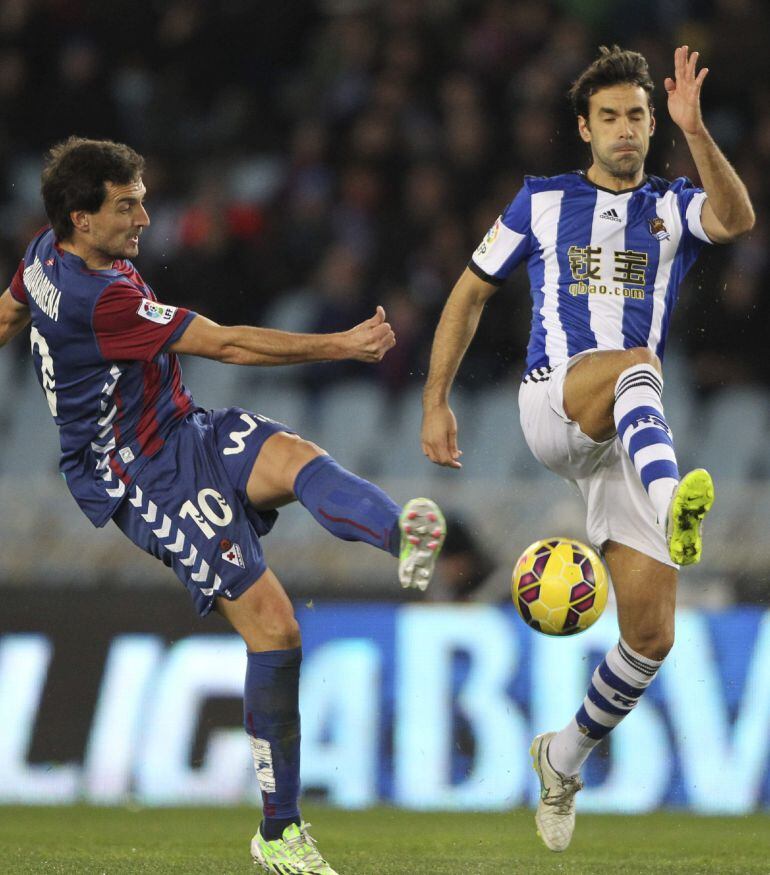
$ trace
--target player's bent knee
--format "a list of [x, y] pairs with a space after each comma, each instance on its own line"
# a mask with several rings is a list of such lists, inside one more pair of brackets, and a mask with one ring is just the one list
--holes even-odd
[[300, 646], [301, 640], [300, 627], [293, 614], [289, 617], [269, 617], [260, 623], [263, 637], [271, 642], [270, 649], [288, 649]]
[[280, 454], [275, 454], [275, 462], [283, 467], [285, 473], [283, 479], [293, 485], [295, 479], [300, 470], [315, 458], [327, 455], [326, 451], [314, 443], [298, 435], [282, 433], [283, 440]]
[[652, 350], [647, 347], [636, 347], [628, 349], [623, 353], [626, 360], [626, 367], [631, 367], [638, 364], [646, 364], [650, 365], [656, 369], [658, 373], [662, 373], [662, 366], [659, 358]]
[[329, 455], [326, 451], [313, 442], [299, 436], [297, 436], [296, 445], [294, 453], [295, 459], [299, 464], [305, 464], [318, 456]]

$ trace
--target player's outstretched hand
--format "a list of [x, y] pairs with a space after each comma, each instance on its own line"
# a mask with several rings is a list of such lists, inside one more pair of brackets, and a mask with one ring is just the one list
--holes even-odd
[[382, 306], [378, 306], [373, 316], [343, 333], [348, 358], [365, 362], [379, 362], [384, 356], [396, 343], [395, 335], [390, 324], [386, 321], [385, 312]]
[[459, 460], [462, 454], [457, 445], [457, 423], [454, 414], [448, 405], [442, 405], [424, 411], [421, 435], [421, 443], [423, 452], [432, 462], [446, 467], [459, 468], [463, 467]]
[[695, 73], [699, 54], [696, 50], [688, 55], [689, 49], [687, 45], [676, 48], [674, 55], [674, 64], [675, 78], [665, 78], [664, 85], [668, 98], [668, 107], [671, 118], [685, 134], [698, 134], [703, 127], [700, 103], [700, 94], [703, 83], [709, 71], [706, 67]]

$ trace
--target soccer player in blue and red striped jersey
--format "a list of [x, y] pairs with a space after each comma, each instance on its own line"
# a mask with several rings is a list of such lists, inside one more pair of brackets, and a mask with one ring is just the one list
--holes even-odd
[[580, 768], [591, 751], [636, 705], [673, 644], [677, 568], [701, 559], [700, 524], [714, 501], [710, 474], [699, 468], [680, 479], [673, 440], [662, 406], [662, 357], [680, 283], [704, 244], [729, 242], [752, 228], [755, 216], [745, 187], [708, 133], [701, 116], [700, 93], [708, 69], [696, 72], [698, 53], [679, 46], [674, 55], [675, 76], [665, 81], [670, 116], [682, 131], [703, 183], [700, 189], [682, 177], [671, 182], [645, 174], [644, 164], [655, 125], [647, 61], [639, 53], [603, 47], [599, 58], [579, 76], [570, 93], [581, 139], [591, 146], [590, 168], [549, 178], [530, 177], [482, 241], [448, 299], [436, 333], [424, 397], [423, 450], [434, 463], [460, 468], [456, 421], [448, 402], [452, 381], [478, 323], [485, 302], [521, 262], [527, 263], [532, 295], [531, 331], [525, 375], [519, 393], [520, 421], [529, 447], [539, 462], [577, 486], [587, 503], [587, 534], [609, 565], [617, 600], [621, 639], [596, 670], [581, 708], [562, 731], [536, 736], [531, 751], [542, 788], [536, 818], [539, 833], [550, 850], [563, 851], [572, 839]]
[[191, 354], [234, 364], [263, 366], [346, 359], [377, 363], [396, 342], [380, 306], [371, 318], [344, 332], [319, 335], [297, 334], [245, 326], [225, 327], [190, 311], [160, 303], [131, 263], [150, 220], [144, 205], [143, 159], [126, 145], [73, 137], [50, 150], [42, 179], [43, 200], [51, 225], [35, 234], [8, 289], [0, 298], [0, 346], [31, 323], [30, 336], [35, 369], [61, 437], [61, 472], [77, 503], [96, 527], [113, 520], [132, 541], [173, 568], [190, 593], [201, 616], [216, 608], [243, 638], [248, 650], [243, 713], [262, 797], [264, 817], [250, 848], [255, 861], [270, 872], [333, 874], [301, 820], [299, 809], [300, 722], [297, 702], [302, 642], [290, 600], [264, 559], [260, 539], [274, 525], [278, 507], [298, 499], [321, 525], [340, 539], [363, 541], [398, 557], [401, 585], [426, 588], [446, 533], [440, 509], [430, 499], [412, 499], [402, 508], [374, 485], [345, 470], [317, 446], [266, 416], [238, 408], [203, 411], [183, 385], [177, 354]]

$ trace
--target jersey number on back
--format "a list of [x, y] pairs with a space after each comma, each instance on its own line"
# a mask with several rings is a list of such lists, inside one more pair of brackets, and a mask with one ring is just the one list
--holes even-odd
[[33, 354], [37, 348], [41, 360], [41, 369], [42, 383], [51, 413], [53, 417], [57, 417], [57, 402], [55, 378], [53, 362], [46, 339], [40, 333], [38, 329], [33, 325], [30, 332], [30, 339], [31, 347]]

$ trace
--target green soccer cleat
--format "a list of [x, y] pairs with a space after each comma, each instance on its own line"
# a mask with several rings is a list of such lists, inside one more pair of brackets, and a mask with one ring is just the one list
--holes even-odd
[[432, 577], [437, 559], [446, 537], [446, 523], [442, 513], [433, 500], [425, 498], [416, 498], [406, 502], [399, 519], [399, 527], [401, 531], [401, 545], [398, 574], [401, 585], [405, 588], [412, 587], [425, 591]]
[[673, 494], [669, 507], [667, 523], [667, 540], [671, 560], [679, 565], [689, 565], [698, 563], [701, 559], [702, 545], [701, 524], [713, 505], [714, 499], [714, 486], [710, 475], [705, 469], [694, 469], [685, 475], [680, 481]]
[[299, 826], [291, 823], [284, 831], [281, 839], [270, 841], [264, 839], [259, 828], [251, 843], [251, 855], [254, 861], [268, 872], [277, 875], [327, 875], [338, 875], [322, 857], [308, 831], [310, 824], [304, 822]]
[[562, 853], [569, 846], [575, 826], [575, 794], [584, 787], [578, 775], [566, 776], [554, 769], [548, 760], [547, 749], [555, 733], [550, 732], [536, 736], [530, 747], [534, 770], [540, 781], [540, 798], [535, 816], [537, 833], [549, 850]]

